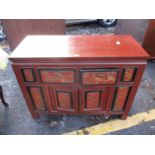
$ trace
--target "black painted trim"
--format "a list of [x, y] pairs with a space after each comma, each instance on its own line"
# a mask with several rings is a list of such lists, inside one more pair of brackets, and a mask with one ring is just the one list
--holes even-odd
[[125, 103], [122, 110], [124, 111], [126, 107], [128, 99], [129, 98], [132, 87], [133, 86], [129, 86], [129, 88], [128, 93], [126, 98]]
[[120, 86], [115, 86], [114, 94], [112, 102], [111, 111], [113, 111], [115, 103], [116, 97], [117, 97], [118, 87]]

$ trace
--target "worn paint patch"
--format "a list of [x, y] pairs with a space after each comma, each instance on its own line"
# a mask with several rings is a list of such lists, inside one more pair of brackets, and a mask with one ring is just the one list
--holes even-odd
[[111, 121], [105, 123], [101, 123], [97, 125], [96, 125], [86, 128], [79, 130], [74, 131], [67, 133], [63, 133], [66, 135], [97, 135], [106, 134], [110, 132], [112, 132], [129, 128], [139, 124], [154, 120], [155, 120], [155, 109], [154, 109], [150, 110], [151, 111], [136, 114], [129, 117], [125, 120], [121, 120], [119, 119]]

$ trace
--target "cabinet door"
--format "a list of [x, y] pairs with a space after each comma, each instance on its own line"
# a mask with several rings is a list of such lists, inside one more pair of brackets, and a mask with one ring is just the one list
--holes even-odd
[[108, 102], [109, 106], [109, 111], [114, 112], [123, 112], [125, 110], [128, 100], [130, 93], [131, 87], [133, 86], [115, 86], [110, 89], [109, 97], [109, 101], [111, 102]]
[[53, 95], [54, 99], [54, 104], [55, 110], [61, 112], [61, 111], [64, 112], [71, 113], [78, 112], [78, 89], [73, 87], [67, 86], [61, 87], [57, 86], [55, 87], [51, 87], [49, 88], [50, 92], [50, 96], [52, 97]]
[[108, 91], [107, 87], [84, 87], [80, 89], [80, 111], [83, 112], [92, 112], [90, 111], [95, 112], [100, 112], [98, 111], [103, 112], [105, 110], [106, 100]]

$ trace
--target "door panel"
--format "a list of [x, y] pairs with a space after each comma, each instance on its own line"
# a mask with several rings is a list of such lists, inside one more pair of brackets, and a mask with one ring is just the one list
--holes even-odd
[[126, 106], [129, 94], [130, 94], [131, 86], [116, 86], [112, 88], [109, 95], [111, 96], [110, 99], [111, 97], [111, 102], [110, 106], [111, 105], [109, 110], [113, 112], [123, 112]]
[[82, 112], [99, 111], [103, 111], [105, 110], [106, 100], [107, 95], [108, 91], [108, 88], [106, 87], [94, 87], [96, 88], [88, 87], [82, 87], [80, 90], [80, 97], [81, 101], [80, 110]]
[[57, 111], [62, 111], [71, 113], [79, 111], [78, 110], [78, 89], [73, 87], [67, 86], [61, 87], [55, 86], [57, 87], [51, 87], [49, 88], [50, 92], [50, 96], [51, 95], [53, 94], [54, 100], [55, 101], [54, 105]]
[[100, 107], [101, 93], [103, 92], [99, 91], [89, 91], [85, 93], [86, 97], [86, 101], [84, 107], [90, 109], [99, 108]]

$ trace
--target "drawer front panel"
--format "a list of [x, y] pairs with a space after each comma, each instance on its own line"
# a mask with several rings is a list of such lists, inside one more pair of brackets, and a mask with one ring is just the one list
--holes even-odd
[[125, 82], [129, 82], [134, 81], [134, 79], [136, 72], [137, 69], [133, 67], [126, 67], [128, 68], [124, 68], [123, 71], [122, 81]]
[[119, 87], [115, 87], [114, 96], [112, 104], [111, 111], [120, 112], [124, 110], [126, 105], [127, 99], [128, 98], [131, 87], [129, 86], [117, 86]]
[[42, 82], [47, 83], [58, 83], [63, 84], [67, 83], [68, 84], [75, 83], [75, 72], [76, 71], [72, 70], [67, 69], [69, 70], [61, 69], [63, 70], [49, 69], [41, 69], [39, 70], [40, 74], [40, 77]]
[[33, 104], [35, 110], [42, 111], [47, 111], [47, 108], [44, 95], [42, 88], [38, 86], [30, 86], [29, 88], [28, 86], [28, 91]]
[[22, 68], [21, 71], [24, 81], [25, 82], [35, 82], [36, 80], [34, 72], [35, 71], [31, 68]]
[[95, 70], [86, 70], [88, 71], [83, 70], [81, 71], [82, 77], [81, 76], [82, 80], [82, 84], [90, 85], [93, 84], [115, 84], [117, 79], [117, 72], [116, 70], [108, 69], [99, 69]]

